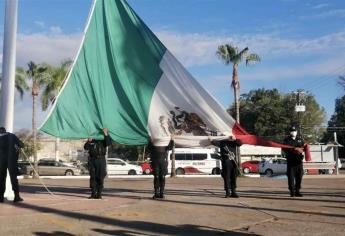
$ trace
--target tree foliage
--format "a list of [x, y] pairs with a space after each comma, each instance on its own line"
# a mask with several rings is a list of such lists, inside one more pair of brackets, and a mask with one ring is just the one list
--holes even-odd
[[47, 65], [47, 71], [50, 75], [49, 79], [47, 80], [41, 97], [41, 101], [42, 109], [43, 111], [48, 110], [47, 109], [49, 105], [54, 103], [57, 95], [62, 86], [68, 72], [72, 64], [71, 60], [67, 59], [62, 62], [59, 66], [55, 67], [56, 66]]
[[344, 89], [345, 91], [345, 76], [339, 76], [338, 84], [342, 86]]
[[[21, 99], [23, 99], [23, 98], [25, 91], [29, 90], [29, 87], [26, 80], [26, 73], [24, 69], [20, 67], [18, 67], [17, 69], [16, 67], [15, 80], [15, 86], [16, 90], [19, 94]], [[0, 84], [1, 86], [2, 75], [1, 73], [0, 76]]]
[[[287, 133], [287, 131], [291, 125], [298, 125], [299, 123], [298, 115], [295, 111], [296, 99], [294, 93], [286, 94], [281, 93], [276, 89], [256, 89], [258, 90], [253, 90], [246, 94], [242, 94], [240, 98], [241, 104], [241, 125], [249, 132], [258, 136], [271, 140], [282, 142]], [[316, 142], [320, 141], [321, 134], [325, 131], [320, 127], [325, 120], [326, 115], [324, 108], [320, 107], [312, 94], [307, 93], [305, 99], [306, 111], [302, 113], [300, 118], [303, 138], [309, 142]], [[229, 110], [229, 111], [232, 116], [236, 113], [233, 105]]]
[[[335, 102], [335, 111], [328, 122], [327, 133], [324, 135], [323, 140], [324, 143], [334, 142], [334, 132], [336, 132], [337, 136], [337, 140], [339, 144], [345, 146], [345, 96], [342, 96], [344, 97], [337, 98]], [[343, 147], [339, 149], [339, 157], [345, 158], [345, 151], [344, 147]]]
[[[24, 148], [23, 150], [26, 155], [22, 154], [24, 153], [22, 152], [19, 153], [19, 158], [23, 160], [27, 160], [27, 158], [33, 156], [34, 152], [33, 139], [33, 134], [30, 130], [26, 129], [23, 129], [16, 132], [17, 137], [24, 143]], [[41, 148], [41, 144], [39, 143], [37, 143], [37, 150], [40, 150]]]
[[[114, 141], [109, 149], [109, 157], [119, 158], [124, 160], [133, 161], [137, 161], [140, 159], [146, 159], [142, 157], [142, 156], [144, 152], [144, 146], [132, 146], [117, 144]], [[147, 154], [147, 152], [146, 151], [145, 158]]]

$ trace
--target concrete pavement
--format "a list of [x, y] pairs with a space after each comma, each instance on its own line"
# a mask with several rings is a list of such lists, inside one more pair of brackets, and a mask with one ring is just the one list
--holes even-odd
[[0, 205], [0, 235], [7, 235], [309, 235], [345, 235], [345, 178], [340, 176], [336, 178], [305, 178], [303, 184], [304, 198], [289, 198], [286, 180], [266, 178], [239, 178], [238, 189], [241, 199], [227, 199], [223, 197], [222, 178], [183, 178], [167, 179], [167, 199], [163, 201], [152, 200], [152, 179], [106, 179], [104, 200], [88, 200], [89, 193], [87, 180], [71, 179], [43, 180], [54, 195], [47, 193], [38, 180], [26, 179], [21, 180], [24, 203], [14, 205], [11, 201]]

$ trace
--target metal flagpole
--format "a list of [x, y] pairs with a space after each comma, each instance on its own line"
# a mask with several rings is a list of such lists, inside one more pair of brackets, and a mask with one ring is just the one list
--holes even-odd
[[[1, 109], [0, 114], [1, 126], [5, 127], [8, 132], [13, 132], [13, 123], [14, 103], [15, 81], [16, 57], [16, 44], [17, 22], [17, 18], [18, 0], [6, 0], [5, 13], [4, 37], [3, 50], [3, 60], [2, 75], [3, 75], [1, 87]], [[11, 185], [8, 171], [7, 170], [6, 187], [6, 191], [4, 197], [9, 200], [13, 200], [14, 196]]]

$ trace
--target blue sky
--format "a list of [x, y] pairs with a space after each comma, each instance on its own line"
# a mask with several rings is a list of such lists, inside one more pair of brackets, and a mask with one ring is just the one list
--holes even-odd
[[[334, 108], [334, 100], [345, 93], [336, 83], [338, 75], [345, 74], [345, 1], [337, 0], [235, 0], [127, 0], [139, 15], [205, 88], [209, 90], [226, 108], [233, 102], [233, 95], [230, 89], [231, 67], [224, 66], [215, 55], [218, 44], [231, 43], [242, 48], [248, 46], [251, 51], [261, 55], [262, 62], [253, 66], [240, 68], [241, 92], [245, 93], [253, 89], [264, 88], [276, 88], [285, 93], [302, 88], [313, 93], [320, 105], [326, 109], [328, 117], [332, 115]], [[92, 0], [19, 0], [19, 12], [17, 62], [18, 66], [22, 66], [30, 60], [57, 64], [65, 58], [73, 58], [77, 50]], [[31, 106], [29, 94], [24, 101], [16, 100], [15, 130], [31, 126]], [[3, 37], [4, 0], [0, 0], [0, 36], [1, 42]], [[46, 113], [39, 113], [39, 123], [43, 121]]]

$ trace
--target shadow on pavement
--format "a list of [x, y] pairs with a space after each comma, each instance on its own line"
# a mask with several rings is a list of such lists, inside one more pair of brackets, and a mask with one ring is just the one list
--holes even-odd
[[75, 235], [68, 233], [60, 231], [56, 231], [52, 233], [40, 232], [34, 232], [35, 235], [40, 236], [75, 236]]
[[[344, 203], [344, 200], [328, 199], [318, 197], [332, 197], [345, 198], [345, 195], [341, 193], [329, 193], [307, 192], [302, 191], [305, 197], [301, 198], [290, 198], [288, 191], [252, 190], [238, 191], [241, 197], [256, 199], [279, 200], [285, 201], [286, 200], [293, 200], [313, 202], [334, 203]], [[185, 190], [167, 189], [165, 193], [169, 196], [186, 196], [222, 198], [224, 197], [224, 191], [220, 189], [207, 189]], [[133, 194], [141, 194], [144, 196], [136, 196], [135, 195], [135, 199], [146, 199], [151, 197], [147, 195], [153, 194], [153, 190], [141, 189], [109, 188], [104, 188], [103, 196], [107, 197], [111, 196], [122, 197], [134, 197], [134, 196], [128, 196], [127, 192], [128, 193]], [[68, 196], [80, 198], [85, 198], [89, 196], [90, 192], [89, 188], [70, 186], [72, 187], [54, 186], [47, 186], [52, 192], [59, 196]], [[29, 193], [32, 194], [40, 192], [45, 192], [45, 190], [42, 186], [38, 185], [31, 185], [26, 184], [26, 185], [21, 186], [21, 192]]]
[[[114, 226], [124, 228], [129, 230], [116, 230], [94, 229], [95, 232], [111, 235], [132, 235], [133, 231], [142, 234], [148, 233], [148, 234], [152, 233], [160, 235], [160, 234], [173, 235], [193, 235], [197, 236], [204, 235], [237, 235], [242, 236], [251, 235], [255, 235], [257, 234], [244, 233], [228, 231], [195, 225], [169, 225], [163, 224], [144, 221], [126, 221], [100, 216], [93, 215], [77, 212], [72, 212], [56, 209], [45, 207], [38, 206], [26, 203], [23, 203], [15, 205], [16, 207], [21, 208], [28, 209], [43, 213], [48, 213], [80, 220], [84, 220], [98, 223], [103, 224], [110, 226]], [[36, 232], [36, 235], [72, 235], [62, 232], [46, 233], [40, 232]], [[60, 233], [62, 234], [55, 234]]]

